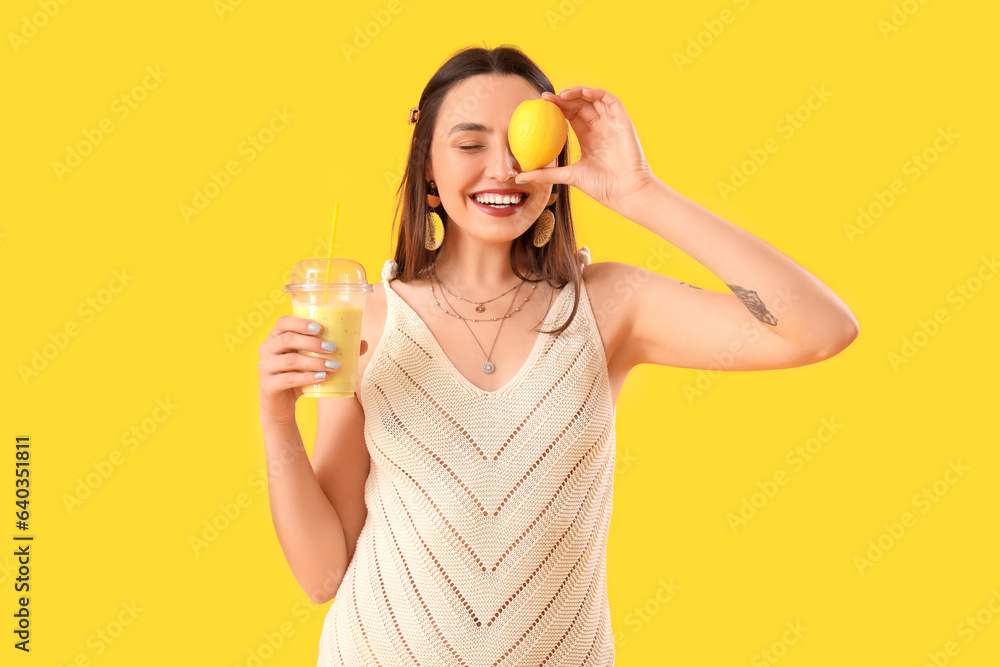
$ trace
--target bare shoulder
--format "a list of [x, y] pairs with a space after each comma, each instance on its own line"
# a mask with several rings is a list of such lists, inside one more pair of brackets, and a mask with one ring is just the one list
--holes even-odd
[[591, 293], [591, 300], [595, 301], [598, 296], [610, 296], [610, 289], [616, 280], [622, 277], [629, 268], [635, 268], [622, 262], [604, 261], [602, 262], [593, 262], [584, 267], [583, 276], [586, 287]]
[[630, 316], [630, 307], [634, 305], [636, 293], [642, 283], [641, 269], [622, 262], [605, 261], [591, 263], [584, 267], [583, 279], [605, 348], [606, 356], [611, 367], [614, 354], [626, 334]]
[[[384, 285], [380, 282], [376, 282], [372, 284], [373, 291], [366, 296], [365, 309], [363, 316], [363, 330], [373, 324], [377, 325], [384, 322], [384, 316], [387, 309], [387, 295]], [[370, 339], [363, 335], [362, 338], [367, 340], [371, 343]]]
[[623, 318], [629, 304], [633, 303], [646, 278], [647, 272], [640, 268], [626, 263], [611, 261], [591, 263], [584, 268], [583, 277], [594, 310], [599, 320], [606, 319], [613, 322]]

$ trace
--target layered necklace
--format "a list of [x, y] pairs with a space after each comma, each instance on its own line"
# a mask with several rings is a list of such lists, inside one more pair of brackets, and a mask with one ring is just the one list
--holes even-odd
[[[478, 301], [461, 297], [445, 287], [436, 274], [436, 269], [432, 266], [432, 279], [430, 289], [435, 303], [444, 313], [462, 320], [486, 357], [486, 361], [482, 365], [483, 373], [492, 374], [496, 368], [495, 364], [491, 361], [492, 354], [499, 336], [500, 331], [506, 319], [521, 309], [530, 297], [537, 284], [532, 284], [531, 289], [520, 305], [511, 310], [520, 287], [525, 283], [524, 279], [517, 285], [497, 296], [484, 301]], [[514, 295], [504, 315], [500, 317], [484, 318], [466, 318], [454, 312], [450, 312], [440, 304], [434, 290], [435, 280], [442, 289], [442, 297], [451, 309], [455, 309], [444, 295], [444, 291], [460, 300], [476, 304], [476, 312], [485, 312], [484, 304], [491, 302], [513, 291]], [[496, 321], [498, 319], [502, 320], [489, 354], [487, 353], [472, 330], [469, 321], [476, 322]]]

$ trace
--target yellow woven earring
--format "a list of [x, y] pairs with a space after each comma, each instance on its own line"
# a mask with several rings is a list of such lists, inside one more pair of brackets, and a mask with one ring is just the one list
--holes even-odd
[[536, 221], [533, 239], [533, 243], [535, 247], [543, 247], [551, 238], [553, 233], [555, 220], [553, 214], [548, 207], [553, 205], [559, 197], [554, 192], [550, 197], [546, 207]]
[[426, 216], [425, 229], [425, 248], [429, 250], [437, 250], [442, 244], [445, 232], [443, 222], [435, 210], [440, 205], [441, 201], [435, 183], [430, 181], [429, 186], [430, 192], [427, 196], [427, 201], [429, 210]]

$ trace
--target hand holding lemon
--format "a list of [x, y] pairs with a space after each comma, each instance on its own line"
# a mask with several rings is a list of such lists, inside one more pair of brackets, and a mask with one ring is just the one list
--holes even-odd
[[[620, 100], [603, 89], [579, 86], [562, 91], [559, 95], [543, 91], [541, 99], [527, 100], [516, 106], [508, 128], [508, 139], [511, 151], [524, 172], [515, 178], [515, 182], [547, 184], [564, 183], [575, 187], [608, 208], [628, 217], [645, 195], [658, 180], [652, 173], [645, 158], [634, 127]], [[566, 123], [567, 118], [580, 143], [581, 156], [577, 162], [561, 167], [543, 168], [557, 158], [567, 138]]]

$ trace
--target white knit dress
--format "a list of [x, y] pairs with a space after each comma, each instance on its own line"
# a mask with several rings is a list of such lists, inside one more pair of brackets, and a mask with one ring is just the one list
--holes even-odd
[[[573, 324], [559, 336], [540, 334], [524, 366], [502, 389], [481, 391], [457, 371], [421, 319], [391, 288], [396, 263], [388, 261], [382, 274], [387, 300], [386, 328], [360, 385], [366, 409], [364, 434], [373, 464], [364, 489], [368, 514], [353, 558], [325, 619], [319, 645], [318, 666], [574, 666], [603, 667], [614, 664], [614, 647], [606, 583], [606, 550], [612, 506], [615, 447], [615, 416], [603, 347], [585, 286]], [[542, 329], [561, 325], [573, 308], [573, 288], [570, 282], [554, 298]], [[590, 256], [584, 247], [578, 255], [585, 265]]]

